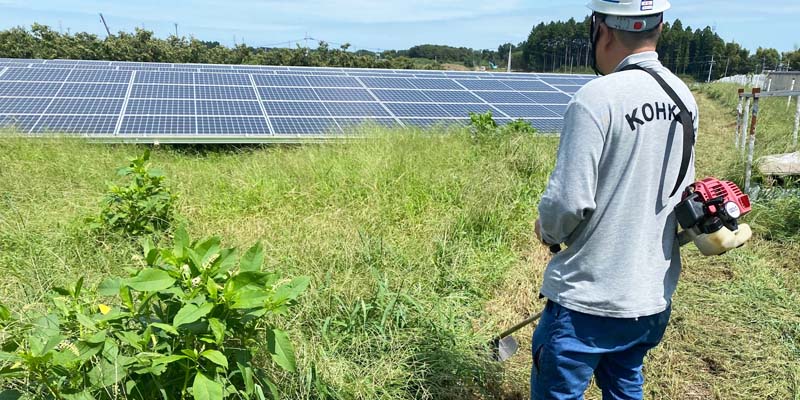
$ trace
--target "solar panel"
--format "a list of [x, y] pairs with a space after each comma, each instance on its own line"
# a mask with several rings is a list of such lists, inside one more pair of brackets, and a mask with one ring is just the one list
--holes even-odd
[[79, 115], [43, 115], [33, 129], [33, 133], [43, 133], [52, 132], [61, 134], [65, 133], [70, 134], [80, 134], [89, 135], [104, 134], [115, 129], [118, 116]]
[[447, 103], [479, 103], [483, 101], [472, 93], [465, 91], [425, 91], [424, 93], [432, 102]]
[[467, 89], [472, 90], [510, 90], [510, 88], [504, 84], [500, 80], [484, 79], [457, 79], [456, 81]]
[[187, 85], [137, 85], [135, 83], [132, 87], [131, 98], [152, 99], [190, 99], [194, 98], [194, 87]]
[[275, 134], [320, 134], [340, 132], [340, 129], [333, 118], [289, 118], [278, 117], [270, 118]]
[[407, 118], [401, 120], [406, 126], [413, 127], [426, 128], [439, 127], [462, 126], [466, 126], [470, 121], [466, 119], [450, 119], [428, 118]]
[[448, 117], [451, 115], [448, 113], [438, 105], [434, 104], [414, 103], [386, 103], [387, 108], [395, 115], [399, 117], [421, 117], [423, 118]]
[[410, 81], [416, 88], [421, 89], [430, 89], [453, 90], [464, 90], [464, 88], [451, 79], [415, 79]]
[[252, 87], [236, 86], [195, 86], [195, 98], [200, 99], [232, 100], [257, 100], [256, 94]]
[[376, 89], [371, 91], [380, 101], [387, 102], [433, 102], [424, 92], [417, 90], [400, 90], [380, 89]]
[[29, 60], [0, 58], [0, 127], [38, 134], [52, 132], [94, 136], [108, 139], [147, 138], [190, 142], [202, 138], [206, 141], [271, 140], [282, 135], [292, 138], [347, 133], [348, 128], [366, 123], [384, 126], [425, 126], [467, 124], [469, 113], [491, 111], [500, 125], [521, 117], [541, 130], [557, 132], [564, 127], [561, 119], [573, 94], [594, 77], [585, 75], [534, 74], [298, 67], [113, 62], [89, 60]]
[[63, 83], [58, 91], [54, 96], [60, 98], [124, 98], [129, 85], [121, 84], [108, 84], [86, 83]]
[[371, 88], [385, 88], [389, 89], [393, 88], [410, 89], [415, 88], [408, 79], [402, 78], [376, 78], [364, 77], [360, 78], [366, 87]]
[[165, 72], [145, 71], [141, 71], [136, 73], [135, 83], [164, 84], [181, 84], [190, 85], [194, 83], [194, 76], [192, 73], [178, 72]]
[[499, 105], [495, 105], [496, 108], [510, 117], [514, 118], [537, 117], [558, 117], [559, 115], [542, 105], [510, 105], [503, 104]]
[[60, 84], [56, 83], [28, 82], [0, 82], [0, 96], [13, 96], [36, 97], [54, 97], [59, 90]]
[[85, 99], [63, 98], [59, 98], [53, 100], [45, 111], [48, 114], [75, 114], [98, 115], [119, 115], [123, 104], [123, 99]]
[[28, 133], [38, 120], [41, 117], [37, 115], [0, 115], [0, 128], [14, 130], [23, 133]]
[[561, 93], [556, 93], [534, 92], [524, 92], [523, 94], [528, 98], [535, 103], [542, 104], [567, 104], [571, 100], [571, 96]]
[[183, 134], [187, 135], [196, 133], [196, 128], [195, 117], [175, 116], [125, 116], [122, 121], [121, 127], [119, 133], [123, 135], [127, 135], [134, 134], [134, 135]]
[[266, 121], [263, 117], [197, 117], [197, 134], [204, 134], [241, 135], [260, 135], [269, 134], [269, 130]]
[[24, 81], [47, 82], [64, 82], [72, 70], [66, 69], [34, 68], [9, 68], [2, 76], [3, 81]]
[[310, 85], [314, 87], [331, 88], [359, 88], [363, 87], [356, 78], [350, 77], [326, 76], [305, 76]]
[[442, 104], [440, 107], [451, 117], [460, 117], [467, 116], [471, 113], [485, 113], [491, 111], [496, 117], [498, 114], [497, 109], [487, 104]]
[[192, 100], [172, 100], [150, 99], [134, 99], [129, 101], [127, 105], [126, 114], [131, 115], [195, 115], [195, 102]]
[[310, 85], [304, 76], [290, 75], [253, 75], [253, 79], [258, 86], [266, 86], [289, 87], [309, 87]]
[[338, 101], [375, 101], [368, 91], [363, 89], [343, 89], [321, 88], [313, 89], [321, 100]]
[[48, 98], [21, 98], [7, 97], [5, 98], [0, 98], [0, 113], [5, 114], [39, 114], [44, 113], [51, 100]]
[[323, 103], [319, 102], [276, 102], [270, 101], [263, 103], [268, 116], [329, 116], [330, 114]]
[[391, 115], [382, 107], [380, 103], [358, 102], [338, 102], [334, 103], [325, 103], [325, 106], [332, 116], [354, 116], [356, 117], [361, 116], [390, 117]]
[[86, 70], [75, 69], [68, 77], [66, 81], [69, 82], [92, 83], [129, 83], [132, 73], [133, 72], [125, 71], [103, 70], [90, 69]]
[[257, 101], [198, 101], [196, 103], [196, 111], [198, 115], [233, 116], [264, 116]]
[[319, 100], [319, 98], [314, 90], [310, 88], [300, 88], [278, 87], [260, 87], [258, 88], [261, 98], [264, 100]]
[[214, 73], [198, 73], [194, 75], [195, 83], [205, 85], [215, 85], [238, 86], [251, 86], [251, 82], [248, 75], [242, 74]]
[[501, 91], [476, 91], [475, 94], [476, 95], [485, 101], [489, 103], [527, 103], [531, 100], [521, 93], [517, 92]]

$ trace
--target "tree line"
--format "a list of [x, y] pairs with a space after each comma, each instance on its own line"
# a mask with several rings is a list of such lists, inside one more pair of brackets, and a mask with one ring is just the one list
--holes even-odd
[[[518, 71], [548, 72], [553, 71], [587, 71], [590, 65], [589, 18], [579, 22], [574, 19], [540, 24], [533, 27], [526, 41], [517, 44], [507, 43], [498, 46], [497, 50], [478, 50], [470, 48], [425, 44], [408, 49], [373, 52], [367, 50], [351, 51], [349, 43], [334, 47], [325, 42], [319, 42], [317, 47], [273, 48], [254, 47], [243, 44], [227, 47], [219, 43], [172, 35], [164, 39], [156, 37], [152, 31], [137, 28], [133, 33], [122, 32], [102, 38], [90, 33], [63, 33], [41, 24], [33, 24], [30, 29], [18, 27], [0, 31], [0, 57], [17, 58], [72, 59], [184, 63], [242, 64], [411, 69], [442, 69], [444, 63], [462, 64], [467, 67], [485, 66], [505, 69], [510, 51], [514, 69]], [[709, 27], [702, 29], [694, 29], [677, 20], [672, 23], [666, 22], [658, 49], [662, 62], [675, 73], [692, 76], [705, 80], [710, 69], [712, 80], [726, 75], [759, 73], [765, 70], [784, 69], [800, 70], [800, 50], [782, 53], [773, 48], [758, 48], [754, 53], [734, 42], [726, 42]]]
[[101, 39], [97, 35], [86, 33], [61, 33], [41, 24], [33, 24], [30, 30], [20, 27], [0, 31], [0, 57], [15, 58], [101, 60], [145, 62], [274, 65], [410, 69], [414, 68], [429, 69], [440, 69], [438, 63], [433, 62], [421, 63], [405, 56], [398, 56], [388, 59], [374, 53], [349, 51], [350, 45], [344, 44], [336, 48], [325, 42], [319, 42], [317, 48], [262, 48], [239, 44], [233, 47], [227, 47], [215, 42], [202, 41], [192, 37], [188, 38], [172, 35], [164, 39], [157, 38], [152, 31], [136, 28], [133, 33], [121, 32]]
[[[678, 19], [671, 23], [665, 22], [662, 35], [657, 50], [663, 64], [677, 74], [688, 75], [705, 80], [711, 70], [711, 78], [716, 79], [727, 75], [760, 73], [766, 70], [796, 69], [800, 71], [800, 50], [782, 53], [773, 48], [758, 48], [754, 53], [744, 48], [739, 43], [725, 41], [708, 26], [703, 29], [696, 29], [686, 26]], [[589, 31], [590, 18], [580, 22], [573, 20], [544, 23], [534, 26], [527, 40], [521, 44], [523, 68], [528, 71], [561, 71], [574, 68], [589, 68], [591, 63]]]

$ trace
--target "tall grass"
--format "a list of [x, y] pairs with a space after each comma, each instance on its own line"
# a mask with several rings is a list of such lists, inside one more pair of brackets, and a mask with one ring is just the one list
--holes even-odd
[[[489, 382], [498, 381], [501, 370], [477, 350], [491, 333], [490, 328], [478, 329], [472, 323], [481, 317], [484, 306], [509, 270], [526, 250], [536, 203], [554, 161], [555, 140], [522, 135], [477, 142], [465, 131], [423, 133], [376, 132], [371, 139], [354, 143], [322, 146], [225, 148], [220, 151], [178, 147], [155, 149], [152, 161], [166, 172], [168, 185], [179, 195], [178, 212], [188, 223], [192, 236], [218, 234], [234, 246], [263, 241], [267, 254], [267, 267], [289, 275], [310, 275], [314, 282], [293, 320], [288, 322], [298, 349], [301, 375], [286, 375], [280, 384], [286, 398], [352, 398], [361, 399], [464, 398], [470, 396], [492, 396]], [[131, 244], [97, 242], [82, 226], [83, 217], [95, 214], [106, 183], [120, 162], [141, 152], [140, 147], [92, 145], [72, 140], [32, 140], [4, 137], [0, 142], [0, 187], [4, 188], [0, 215], [0, 269], [6, 273], [0, 293], [11, 308], [21, 311], [41, 307], [43, 294], [51, 287], [84, 276], [94, 282], [131, 264], [138, 250]]]

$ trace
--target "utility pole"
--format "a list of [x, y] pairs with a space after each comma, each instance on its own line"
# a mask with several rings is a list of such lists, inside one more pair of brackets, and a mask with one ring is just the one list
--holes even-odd
[[512, 48], [513, 46], [510, 42], [509, 44], [508, 63], [507, 67], [507, 71], [509, 74], [512, 70]]
[[110, 38], [111, 34], [110, 30], [102, 13], [99, 13], [100, 18], [106, 30], [108, 36], [109, 36]]
[[730, 57], [727, 58], [725, 73], [724, 72], [724, 77], [727, 77], [728, 75], [729, 68], [730, 64]]
[[178, 23], [174, 23], [175, 31], [175, 35], [176, 37], [180, 36], [178, 34]]
[[715, 65], [714, 56], [712, 53], [712, 58], [710, 62], [709, 71], [707, 81], [707, 83], [710, 82], [712, 74], [714, 63]]

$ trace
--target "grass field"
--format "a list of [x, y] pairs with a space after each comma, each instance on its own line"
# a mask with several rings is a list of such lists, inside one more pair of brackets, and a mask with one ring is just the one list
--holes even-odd
[[[283, 321], [297, 347], [299, 373], [282, 375], [278, 385], [287, 399], [525, 399], [528, 389], [530, 328], [521, 333], [522, 351], [509, 362], [496, 365], [474, 350], [494, 333], [541, 308], [536, 295], [548, 253], [534, 243], [532, 229], [537, 203], [553, 165], [558, 139], [518, 135], [477, 142], [465, 131], [433, 132], [381, 132], [373, 139], [355, 143], [293, 147], [161, 147], [154, 150], [153, 163], [165, 171], [168, 185], [179, 195], [178, 211], [192, 236], [220, 235], [227, 245], [247, 246], [261, 240], [267, 250], [266, 268], [290, 276], [309, 275], [313, 281], [293, 316]], [[764, 224], [752, 245], [722, 257], [707, 260], [691, 249], [684, 250], [685, 270], [674, 303], [673, 319], [663, 344], [649, 356], [646, 366], [647, 399], [800, 399], [800, 246], [796, 240], [768, 241], [763, 238], [772, 225]], [[137, 264], [138, 247], [121, 240], [96, 238], [84, 227], [84, 219], [97, 213], [107, 182], [115, 180], [114, 170], [142, 151], [142, 147], [98, 145], [71, 140], [30, 140], [6, 136], [0, 139], [0, 270], [5, 276], [0, 285], [1, 301], [22, 315], [41, 308], [47, 291], [54, 285], [70, 283], [84, 275], [92, 284]], [[697, 149], [699, 174], [735, 178], [740, 172], [732, 146], [734, 111], [724, 100], [725, 87], [698, 91], [702, 130]], [[600, 398], [595, 387], [586, 398]]]

